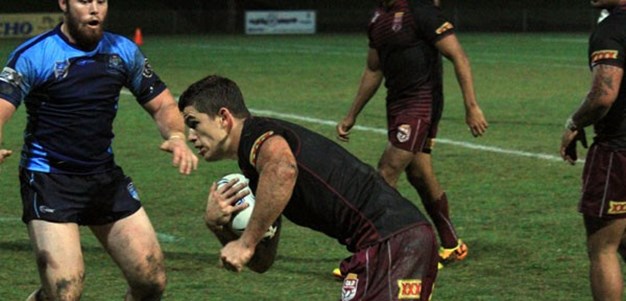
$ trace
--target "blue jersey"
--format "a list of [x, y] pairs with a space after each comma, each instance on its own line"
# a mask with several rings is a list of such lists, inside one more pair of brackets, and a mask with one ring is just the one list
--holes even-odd
[[106, 32], [94, 51], [82, 51], [69, 42], [58, 26], [52, 30], [29, 40], [14, 50], [0, 76], [0, 98], [7, 100], [17, 108], [24, 102], [28, 116], [20, 165], [28, 170], [47, 173], [92, 174], [110, 170], [114, 165], [111, 146], [113, 138], [112, 124], [117, 112], [120, 92], [123, 87], [127, 87], [142, 106], [165, 90], [166, 86], [152, 70], [147, 59], [133, 42], [122, 36]]

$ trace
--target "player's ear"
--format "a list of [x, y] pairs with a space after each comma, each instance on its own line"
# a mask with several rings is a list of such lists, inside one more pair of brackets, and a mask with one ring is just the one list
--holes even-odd
[[67, 2], [71, 0], [58, 0], [58, 3], [59, 7], [62, 11], [62, 12], [66, 13], [68, 8], [67, 3]]
[[233, 124], [233, 118], [234, 118], [230, 111], [226, 108], [222, 107], [218, 112], [217, 116], [218, 115], [220, 119], [220, 124], [221, 128], [225, 128], [225, 129], [229, 130], [232, 128]]

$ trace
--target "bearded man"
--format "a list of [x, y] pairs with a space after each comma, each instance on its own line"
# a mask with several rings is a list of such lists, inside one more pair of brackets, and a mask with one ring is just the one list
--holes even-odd
[[25, 132], [19, 170], [23, 210], [22, 219], [27, 226], [42, 284], [26, 300], [79, 300], [82, 293], [85, 273], [78, 226], [88, 226], [123, 272], [129, 286], [125, 300], [160, 300], [166, 284], [163, 255], [150, 220], [142, 207], [138, 193], [132, 181], [115, 162], [111, 146], [113, 137], [112, 125], [116, 115], [121, 88], [127, 87], [148, 113], [153, 117], [164, 140], [160, 148], [172, 154], [174, 163], [182, 174], [188, 174], [197, 166], [197, 158], [185, 143], [184, 122], [171, 93], [150, 66], [147, 59], [133, 42], [124, 37], [103, 31], [108, 9], [107, 0], [57, 0], [64, 15], [63, 22], [52, 30], [33, 38], [16, 48], [10, 55], [6, 66], [0, 74], [0, 164], [9, 159], [13, 150], [2, 145], [2, 128], [22, 103], [26, 107], [28, 122]]

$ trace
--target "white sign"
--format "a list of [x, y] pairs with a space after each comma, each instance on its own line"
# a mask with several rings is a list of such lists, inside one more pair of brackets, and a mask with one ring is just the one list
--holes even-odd
[[312, 34], [316, 32], [316, 12], [312, 10], [308, 10], [306, 11], [246, 11], [245, 18], [245, 28], [246, 34]]

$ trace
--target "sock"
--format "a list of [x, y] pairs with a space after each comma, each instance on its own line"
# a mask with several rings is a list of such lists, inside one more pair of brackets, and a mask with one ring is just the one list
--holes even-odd
[[438, 200], [424, 202], [424, 206], [426, 210], [437, 230], [441, 241], [441, 246], [444, 248], [455, 248], [458, 244], [458, 237], [449, 216], [449, 212], [447, 196], [446, 196], [445, 191]]

